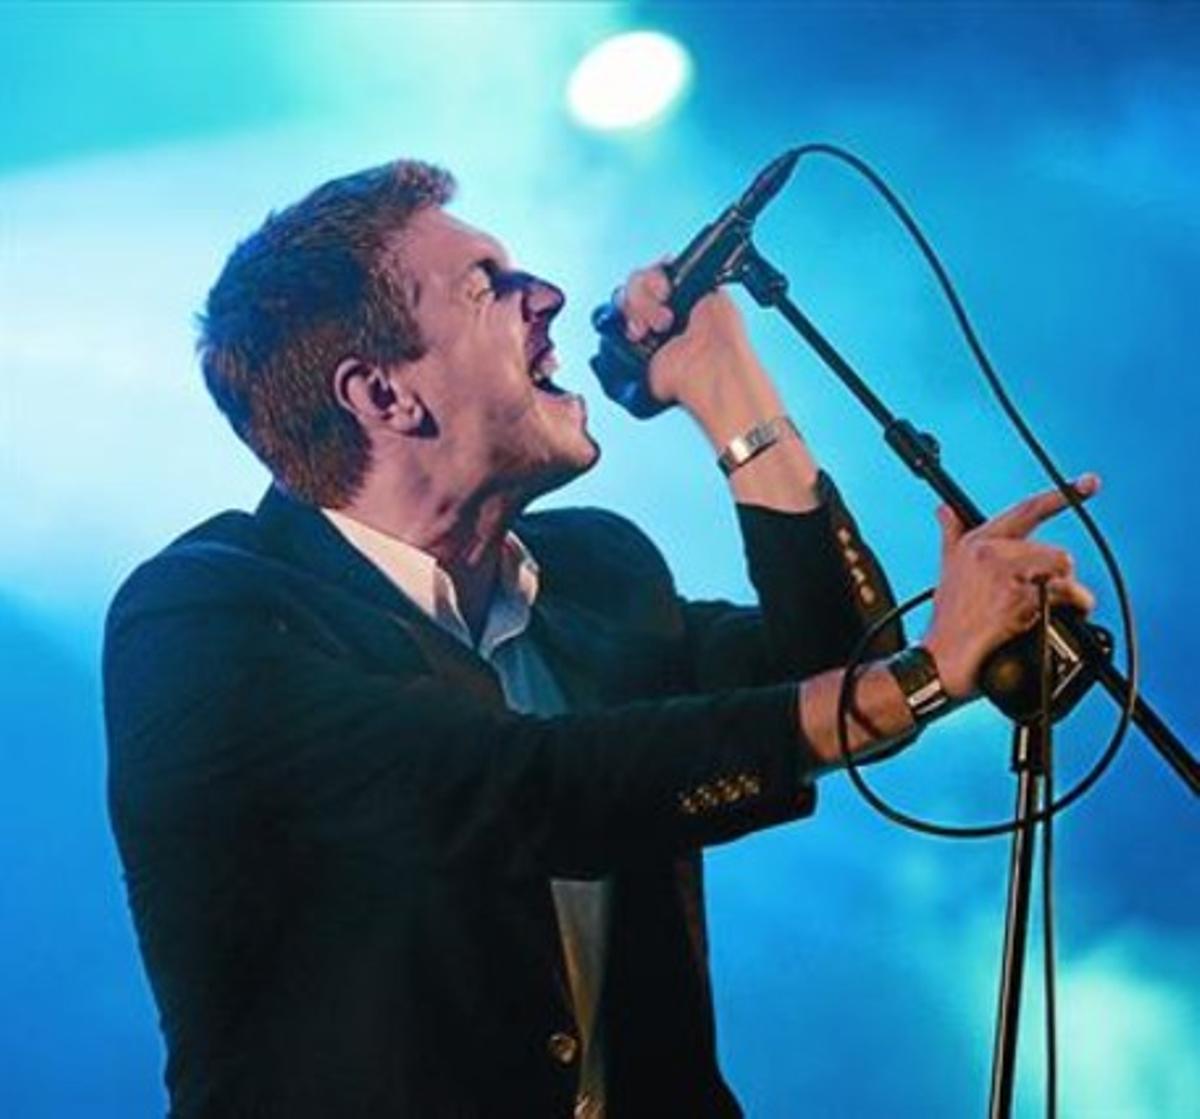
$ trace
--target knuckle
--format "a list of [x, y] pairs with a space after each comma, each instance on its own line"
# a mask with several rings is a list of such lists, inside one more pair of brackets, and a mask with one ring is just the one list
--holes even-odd
[[657, 286], [657, 281], [659, 277], [658, 270], [652, 266], [637, 270], [633, 275], [634, 280], [637, 285], [644, 290], [654, 290]]

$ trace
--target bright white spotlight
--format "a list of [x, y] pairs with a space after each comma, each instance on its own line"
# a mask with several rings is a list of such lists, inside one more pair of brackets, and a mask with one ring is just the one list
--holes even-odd
[[683, 91], [691, 72], [690, 59], [683, 47], [669, 36], [656, 32], [641, 31], [621, 34], [605, 40], [586, 54], [576, 67], [567, 85], [568, 104], [574, 117], [588, 127], [604, 130], [615, 130], [645, 124], [661, 116]]

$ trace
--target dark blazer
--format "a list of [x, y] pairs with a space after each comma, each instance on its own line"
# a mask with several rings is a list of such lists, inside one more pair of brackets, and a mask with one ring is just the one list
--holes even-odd
[[140, 945], [165, 1032], [171, 1115], [179, 1117], [570, 1117], [580, 1058], [548, 878], [613, 875], [611, 931], [599, 1016], [606, 1042], [609, 1116], [741, 1114], [716, 1067], [698, 848], [811, 812], [815, 796], [791, 681], [843, 661], [866, 620], [891, 602], [884, 579], [831, 486], [823, 509], [801, 516], [739, 509], [751, 572], [764, 611], [681, 601], [661, 556], [635, 527], [608, 512], [572, 509], [525, 516], [516, 528], [542, 568], [531, 631], [571, 704], [571, 714], [543, 719], [507, 712], [491, 667], [429, 622], [315, 510], [271, 490], [255, 514], [225, 513], [192, 530], [137, 570], [121, 588], [108, 617], [104, 657], [110, 807]]

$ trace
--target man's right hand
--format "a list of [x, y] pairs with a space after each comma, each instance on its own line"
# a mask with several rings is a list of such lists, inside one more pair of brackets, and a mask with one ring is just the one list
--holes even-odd
[[[920, 643], [933, 655], [945, 690], [954, 699], [964, 699], [976, 693], [978, 674], [988, 654], [1006, 641], [1032, 627], [1040, 615], [1039, 584], [1045, 582], [1051, 603], [1070, 605], [1086, 613], [1094, 607], [1094, 594], [1075, 578], [1073, 559], [1064, 549], [1026, 539], [1036, 527], [1068, 506], [1065, 497], [1055, 489], [1030, 497], [969, 532], [946, 505], [937, 510], [942, 529], [942, 563], [931, 625]], [[1087, 473], [1075, 483], [1079, 496], [1089, 499], [1099, 488], [1099, 478]]]

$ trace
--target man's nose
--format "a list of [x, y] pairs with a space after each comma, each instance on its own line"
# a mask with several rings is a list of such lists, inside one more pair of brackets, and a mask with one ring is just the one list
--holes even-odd
[[561, 289], [548, 281], [531, 274], [526, 274], [527, 278], [523, 293], [523, 310], [526, 320], [542, 319], [549, 321], [560, 311], [565, 302], [565, 296]]

